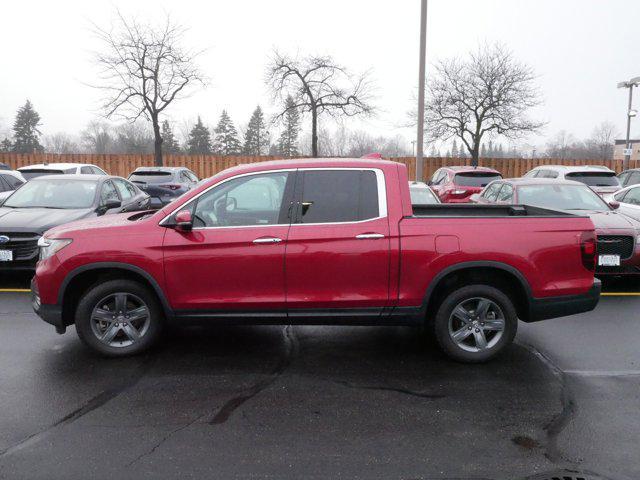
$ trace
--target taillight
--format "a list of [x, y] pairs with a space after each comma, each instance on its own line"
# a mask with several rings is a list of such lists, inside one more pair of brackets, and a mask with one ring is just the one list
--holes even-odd
[[582, 262], [585, 268], [591, 271], [595, 270], [596, 263], [597, 247], [596, 237], [594, 232], [583, 232], [581, 235], [581, 241], [580, 245], [581, 251], [581, 256]]
[[168, 188], [172, 190], [177, 190], [181, 188], [181, 185], [177, 184], [162, 184], [164, 185], [159, 185], [159, 187], [166, 188]]

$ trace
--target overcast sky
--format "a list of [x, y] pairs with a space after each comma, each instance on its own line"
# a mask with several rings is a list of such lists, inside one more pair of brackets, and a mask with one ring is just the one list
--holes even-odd
[[[274, 46], [286, 52], [329, 54], [355, 72], [372, 68], [380, 114], [375, 118], [352, 125], [370, 130], [374, 134], [404, 134], [409, 142], [414, 131], [399, 128], [406, 120], [406, 112], [411, 109], [417, 82], [419, 0], [374, 1], [370, 0], [323, 0], [314, 2], [297, 0], [171, 1], [160, 0], [138, 1], [28, 1], [3, 3], [0, 33], [0, 133], [11, 125], [16, 109], [29, 97], [42, 117], [42, 129], [45, 134], [61, 131], [75, 133], [99, 113], [99, 93], [84, 84], [95, 79], [90, 53], [97, 45], [91, 32], [92, 22], [107, 27], [116, 8], [142, 19], [157, 20], [168, 12], [190, 29], [185, 42], [190, 46], [208, 49], [201, 59], [201, 67], [211, 79], [211, 86], [168, 110], [169, 118], [178, 124], [200, 114], [208, 125], [215, 125], [222, 109], [227, 109], [237, 124], [245, 124], [257, 103], [270, 112], [270, 97], [263, 84], [264, 68]], [[579, 137], [588, 137], [595, 125], [608, 119], [618, 126], [620, 135], [624, 134], [627, 91], [616, 89], [616, 82], [640, 75], [640, 51], [638, 40], [640, 1], [634, 0], [429, 0], [427, 51], [428, 62], [447, 57], [464, 55], [482, 42], [502, 42], [511, 49], [517, 58], [535, 68], [545, 104], [535, 115], [549, 122], [544, 137], [563, 129]], [[640, 135], [640, 118], [631, 131]], [[544, 138], [532, 138], [531, 143], [544, 144]]]

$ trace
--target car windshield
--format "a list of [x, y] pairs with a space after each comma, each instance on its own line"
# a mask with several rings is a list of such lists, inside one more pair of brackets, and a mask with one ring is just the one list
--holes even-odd
[[75, 173], [76, 169], [75, 168], [67, 169], [43, 169], [34, 169], [20, 170], [20, 172], [26, 180], [31, 180], [31, 179], [46, 175], [54, 175], [71, 174]]
[[411, 203], [414, 205], [426, 205], [435, 204], [439, 203], [438, 200], [430, 189], [424, 186], [416, 186], [410, 186], [410, 191]]
[[525, 185], [518, 187], [518, 203], [528, 205], [551, 209], [564, 210], [586, 210], [605, 211], [610, 210], [609, 206], [594, 192], [589, 188], [585, 186], [560, 184], [554, 185]]
[[4, 204], [4, 206], [14, 208], [41, 208], [74, 209], [88, 208], [93, 205], [95, 197], [97, 185], [98, 181], [59, 179], [47, 179], [45, 180], [35, 180], [27, 183], [10, 196]]
[[136, 171], [129, 176], [129, 180], [133, 182], [152, 184], [166, 182], [171, 180], [172, 176], [172, 172], [164, 171]]
[[454, 184], [460, 186], [485, 187], [489, 183], [495, 180], [498, 180], [502, 178], [502, 176], [496, 173], [482, 172], [471, 172], [467, 173], [456, 174], [454, 178]]
[[575, 172], [566, 174], [565, 178], [583, 183], [589, 186], [608, 186], [619, 187], [620, 183], [618, 178], [614, 172]]

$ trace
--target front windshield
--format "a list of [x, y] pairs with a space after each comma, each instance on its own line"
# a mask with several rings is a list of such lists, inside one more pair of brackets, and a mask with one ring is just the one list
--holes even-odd
[[606, 211], [610, 209], [606, 203], [594, 192], [588, 187], [580, 185], [570, 185], [562, 184], [550, 185], [526, 185], [518, 187], [518, 203], [528, 205], [551, 209], [562, 210], [585, 210]]
[[619, 187], [620, 183], [618, 178], [614, 172], [577, 172], [573, 173], [565, 174], [566, 179], [580, 182], [590, 186], [608, 186]]
[[42, 208], [75, 209], [88, 208], [92, 206], [94, 202], [97, 186], [97, 182], [92, 180], [72, 180], [66, 179], [56, 180], [49, 179], [45, 180], [34, 180], [27, 183], [10, 196], [4, 204], [5, 207], [20, 208]]

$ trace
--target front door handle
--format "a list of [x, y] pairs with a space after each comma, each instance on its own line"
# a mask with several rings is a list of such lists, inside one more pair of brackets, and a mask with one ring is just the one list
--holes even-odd
[[369, 233], [367, 234], [360, 234], [355, 237], [357, 239], [379, 239], [384, 238], [384, 235], [383, 234], [375, 233]]
[[264, 237], [253, 240], [254, 245], [255, 244], [263, 244], [278, 243], [282, 242], [282, 239], [275, 237]]

